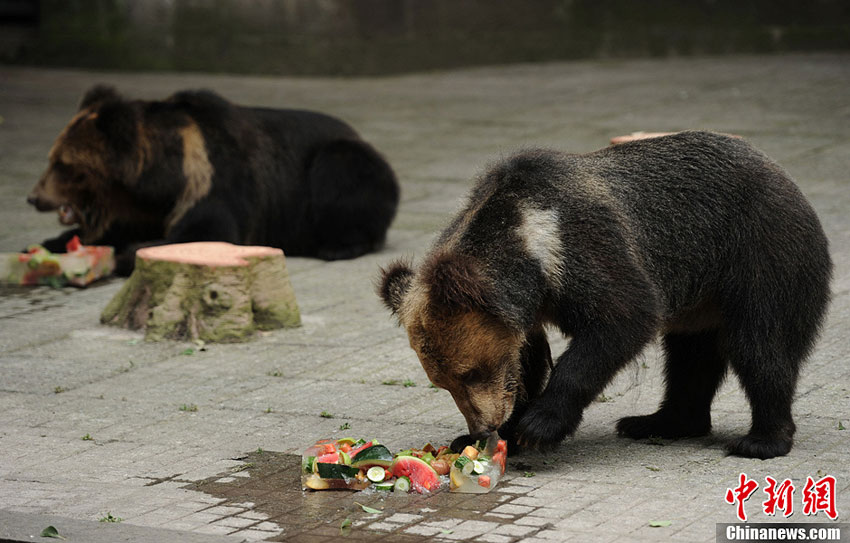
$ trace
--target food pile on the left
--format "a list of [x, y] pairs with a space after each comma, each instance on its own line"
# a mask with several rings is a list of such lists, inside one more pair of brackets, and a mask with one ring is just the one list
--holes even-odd
[[83, 287], [98, 279], [108, 276], [113, 272], [115, 265], [113, 248], [108, 246], [83, 246], [78, 237], [74, 236], [66, 245], [67, 253], [52, 253], [40, 245], [31, 245], [25, 253], [6, 253], [0, 259], [0, 281], [20, 285], [46, 285], [54, 287], [60, 287], [68, 285]]
[[[338, 440], [324, 439], [307, 448], [302, 455], [302, 488], [316, 490], [340, 489], [363, 490], [371, 488], [378, 491], [408, 492], [412, 490], [420, 493], [436, 491], [444, 484], [449, 483], [449, 475], [456, 463], [468, 460], [472, 467], [472, 461], [467, 458], [468, 450], [458, 455], [445, 446], [437, 448], [428, 443], [421, 449], [407, 449], [394, 454], [385, 446], [374, 440], [343, 438]], [[466, 448], [484, 461], [490, 460], [482, 454], [498, 447], [492, 462], [496, 467], [492, 478], [488, 475], [482, 488], [472, 489], [472, 485], [466, 485], [457, 482], [465, 477], [452, 475], [450, 490], [462, 492], [486, 492], [495, 487], [499, 477], [504, 471], [506, 452], [506, 443], [496, 437], [492, 442], [482, 441], [479, 449], [472, 446]], [[476, 474], [476, 482], [481, 478]]]

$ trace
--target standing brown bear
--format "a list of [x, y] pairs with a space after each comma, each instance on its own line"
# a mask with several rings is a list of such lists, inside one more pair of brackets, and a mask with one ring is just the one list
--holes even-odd
[[60, 222], [73, 228], [43, 243], [50, 251], [63, 252], [67, 241], [77, 234], [84, 243], [115, 246], [118, 273], [127, 274], [133, 269], [135, 249], [144, 245], [215, 240], [247, 245], [277, 246], [291, 256], [311, 256], [329, 260], [353, 258], [381, 247], [399, 201], [399, 186], [389, 164], [347, 124], [333, 117], [308, 111], [237, 106], [209, 91], [182, 91], [162, 101], [125, 100], [110, 87], [96, 86], [84, 96], [78, 112], [50, 149], [48, 169], [27, 198], [40, 212], [58, 210]]
[[[395, 262], [383, 271], [380, 296], [406, 329], [411, 343], [433, 384], [449, 391], [466, 419], [470, 435], [455, 439], [454, 449], [495, 430], [525, 447], [553, 447], [575, 431], [588, 404], [601, 393], [612, 377], [659, 335], [663, 338], [666, 386], [664, 398], [656, 414], [621, 418], [617, 425], [618, 434], [632, 438], [700, 436], [711, 431], [711, 402], [729, 367], [738, 377], [752, 407], [751, 431], [727, 445], [731, 454], [765, 459], [789, 453], [795, 430], [791, 409], [799, 368], [813, 347], [828, 304], [832, 266], [825, 236], [815, 212], [783, 169], [742, 140], [701, 132], [684, 133], [615, 146], [581, 156], [542, 150], [523, 152], [496, 165], [474, 186], [467, 205], [445, 230], [416, 272], [406, 262]], [[571, 342], [553, 367], [543, 325], [555, 325]]]

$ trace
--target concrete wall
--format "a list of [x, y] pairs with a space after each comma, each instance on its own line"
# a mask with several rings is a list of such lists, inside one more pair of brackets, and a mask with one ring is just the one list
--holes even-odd
[[[379, 74], [489, 64], [583, 58], [653, 56], [850, 49], [850, 2], [839, 0], [305, 0], [0, 0], [0, 43], [0, 56], [5, 62], [78, 67], [290, 74]], [[34, 5], [37, 16], [31, 23], [11, 22], [3, 14], [3, 5]]]

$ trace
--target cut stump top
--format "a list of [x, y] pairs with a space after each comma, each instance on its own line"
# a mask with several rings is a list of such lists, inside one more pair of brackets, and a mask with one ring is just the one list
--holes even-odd
[[137, 257], [147, 261], [156, 260], [212, 267], [223, 267], [246, 266], [250, 264], [249, 258], [258, 258], [279, 255], [283, 255], [283, 250], [276, 248], [261, 246], [242, 246], [224, 242], [194, 242], [188, 243], [155, 246], [139, 249], [136, 253]]
[[[675, 134], [679, 132], [651, 132], [637, 131], [630, 134], [610, 138], [610, 144], [616, 145], [639, 140], [651, 139]], [[718, 132], [718, 134], [740, 139], [741, 135]]]

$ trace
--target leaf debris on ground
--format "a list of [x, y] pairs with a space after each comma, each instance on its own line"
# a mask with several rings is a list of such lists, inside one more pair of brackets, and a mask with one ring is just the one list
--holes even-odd
[[54, 526], [50, 525], [45, 528], [41, 531], [40, 537], [45, 537], [66, 540], [66, 538], [59, 534], [58, 530]]
[[359, 503], [360, 502], [354, 502], [355, 505], [359, 505], [362, 509], [364, 512], [372, 514], [380, 514], [384, 511]]

